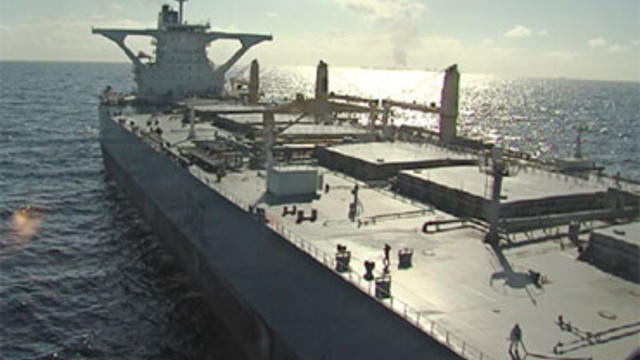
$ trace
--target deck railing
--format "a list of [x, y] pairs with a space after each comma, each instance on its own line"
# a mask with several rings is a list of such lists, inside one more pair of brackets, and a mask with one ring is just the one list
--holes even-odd
[[[429, 319], [400, 299], [390, 294], [384, 299], [376, 298], [376, 282], [367, 280], [352, 268], [358, 268], [364, 269], [364, 263], [355, 257], [351, 256], [349, 270], [343, 273], [336, 271], [336, 257], [320, 249], [282, 224], [271, 221], [266, 221], [265, 225], [272, 230], [323, 265], [377, 301], [429, 335], [434, 339], [447, 347], [464, 359], [473, 360], [495, 360], [494, 358], [486, 354], [478, 348], [471, 345], [454, 332], [439, 324], [435, 320]], [[190, 167], [190, 173], [240, 208], [248, 212], [250, 211], [250, 204], [235, 194], [218, 185], [210, 176], [197, 167]], [[378, 288], [378, 292], [384, 290]]]

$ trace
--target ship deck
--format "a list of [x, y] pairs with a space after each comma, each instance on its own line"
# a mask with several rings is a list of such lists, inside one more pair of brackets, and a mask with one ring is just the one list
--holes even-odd
[[[503, 203], [547, 197], [561, 196], [600, 192], [606, 192], [608, 184], [603, 181], [597, 182], [587, 180], [533, 168], [524, 168], [515, 176], [508, 176], [503, 179], [502, 187]], [[419, 171], [403, 171], [407, 175], [446, 186], [452, 188], [456, 188], [473, 195], [487, 200], [491, 200], [491, 176], [479, 170], [478, 166], [459, 166], [457, 167], [444, 167]]]
[[[437, 233], [423, 234], [420, 228], [425, 221], [453, 219], [451, 215], [429, 209], [425, 206], [361, 184], [360, 197], [363, 207], [359, 218], [368, 224], [359, 226], [347, 218], [350, 190], [357, 181], [325, 169], [324, 182], [331, 184], [331, 190], [319, 199], [305, 203], [288, 203], [304, 210], [318, 209], [318, 221], [297, 224], [293, 216], [282, 216], [282, 204], [270, 205], [264, 202], [265, 180], [251, 171], [230, 174], [213, 187], [232, 196], [237, 202], [266, 207], [268, 218], [275, 227], [282, 227], [294, 237], [299, 237], [329, 257], [334, 255], [338, 244], [346, 246], [352, 255], [351, 266], [355, 273], [364, 274], [364, 260], [375, 261], [378, 273], [382, 268], [384, 244], [392, 246], [390, 272], [392, 280], [391, 291], [396, 302], [395, 309], [404, 312], [402, 303], [420, 314], [420, 321], [430, 330], [432, 320], [446, 341], [447, 332], [495, 359], [507, 358], [509, 332], [516, 323], [523, 329], [525, 347], [532, 353], [553, 355], [554, 346], [561, 342], [558, 357], [606, 359], [626, 357], [640, 341], [640, 286], [605, 273], [586, 263], [577, 260], [578, 253], [567, 238], [496, 251], [483, 242], [484, 232], [471, 227], [462, 227]], [[413, 248], [413, 266], [408, 269], [397, 269], [397, 251], [403, 248]], [[529, 270], [540, 272], [547, 282], [539, 288], [530, 279]], [[561, 329], [555, 322], [560, 314], [577, 329], [572, 332]], [[601, 333], [600, 343], [591, 344], [582, 332]], [[380, 217], [374, 224], [370, 219]]]
[[615, 238], [623, 242], [640, 247], [640, 222], [633, 222], [635, 223], [624, 224], [603, 229], [597, 230], [596, 233], [613, 238]]
[[[422, 226], [426, 221], [455, 220], [454, 216], [379, 188], [374, 188], [346, 175], [319, 166], [330, 191], [320, 194], [316, 199], [298, 202], [281, 201], [273, 202], [265, 193], [266, 185], [264, 171], [244, 170], [229, 173], [218, 183], [215, 176], [193, 165], [189, 170], [203, 182], [247, 211], [250, 206], [264, 207], [269, 226], [318, 261], [333, 269], [337, 245], [346, 246], [351, 253], [351, 272], [342, 273], [344, 280], [354, 283], [354, 291], [364, 291], [373, 296], [373, 283], [362, 279], [364, 260], [375, 261], [375, 274], [381, 273], [384, 254], [383, 249], [386, 243], [392, 247], [390, 258], [391, 299], [379, 300], [391, 309], [469, 358], [508, 359], [509, 333], [516, 322], [522, 328], [523, 341], [530, 356], [542, 355], [552, 359], [601, 359], [624, 358], [640, 344], [640, 285], [606, 273], [587, 263], [577, 260], [578, 251], [566, 237], [560, 236], [552, 240], [523, 242], [517, 246], [494, 248], [483, 242], [484, 230], [464, 223], [434, 233], [422, 233]], [[163, 140], [173, 144], [185, 139], [189, 127], [167, 117], [161, 117], [159, 126], [163, 129]], [[317, 220], [298, 223], [293, 215], [282, 216], [284, 205], [295, 206], [309, 214], [313, 208], [317, 211]], [[356, 222], [348, 218], [348, 208], [352, 198], [351, 191], [355, 184], [359, 185], [360, 213]], [[404, 248], [413, 249], [412, 268], [398, 269], [397, 251]], [[545, 189], [573, 187], [562, 178], [543, 174]], [[197, 124], [196, 129], [200, 138], [205, 138], [217, 132], [219, 136], [226, 132], [207, 124]], [[462, 174], [450, 174], [441, 181], [469, 182], [465, 187], [476, 186]], [[127, 124], [133, 121], [143, 129], [149, 115], [127, 116]], [[541, 273], [542, 286], [535, 286], [529, 270]], [[556, 322], [560, 314], [571, 329], [561, 328]], [[526, 192], [520, 195], [511, 189], [510, 197], [527, 196]], [[580, 191], [581, 184], [576, 184], [574, 191]]]
[[372, 164], [391, 163], [419, 163], [440, 161], [443, 159], [473, 160], [476, 158], [469, 154], [458, 153], [433, 145], [421, 145], [402, 142], [379, 142], [375, 143], [365, 143], [334, 146], [329, 150], [343, 156], [358, 159]]
[[[231, 121], [241, 124], [245, 125], [260, 126], [263, 124], [263, 116], [261, 112], [254, 113], [220, 113], [220, 116]], [[274, 122], [279, 125], [283, 124], [287, 124], [296, 120], [297, 120], [298, 116], [290, 114], [283, 114], [278, 113], [274, 114]], [[304, 116], [298, 121], [301, 123], [313, 123], [314, 119], [310, 116]]]

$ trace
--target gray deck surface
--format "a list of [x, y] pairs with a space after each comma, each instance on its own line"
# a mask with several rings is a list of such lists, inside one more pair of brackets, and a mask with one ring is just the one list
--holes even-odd
[[[563, 355], [570, 357], [588, 356], [598, 359], [623, 358], [640, 342], [640, 286], [607, 274], [585, 263], [576, 260], [577, 252], [566, 239], [503, 251], [514, 272], [505, 271], [493, 251], [482, 242], [484, 233], [468, 228], [426, 235], [419, 230], [425, 220], [453, 218], [447, 214], [432, 210], [423, 216], [378, 221], [373, 225], [359, 227], [347, 219], [348, 203], [351, 197], [349, 190], [355, 181], [337, 176], [325, 169], [325, 183], [331, 184], [332, 191], [311, 203], [297, 203], [298, 209], [318, 209], [318, 222], [295, 224], [294, 216], [282, 217], [282, 205], [270, 206], [268, 211], [271, 221], [281, 224], [328, 254], [334, 254], [337, 244], [346, 245], [355, 259], [352, 264], [354, 271], [364, 273], [363, 260], [376, 261], [376, 270], [381, 270], [384, 243], [392, 245], [391, 270], [393, 295], [438, 324], [497, 359], [507, 358], [508, 334], [514, 324], [519, 322], [524, 334], [524, 341], [529, 351], [549, 355], [557, 342], [572, 343], [560, 349], [575, 349]], [[408, 212], [426, 208], [422, 205], [390, 197], [387, 193], [365, 188], [359, 192], [363, 207], [362, 218], [383, 214]], [[218, 186], [251, 203], [260, 204], [265, 181], [254, 172], [229, 174]], [[596, 332], [634, 323], [635, 334], [605, 343], [592, 345], [569, 332], [560, 330], [554, 322], [560, 313], [569, 322], [585, 331]], [[414, 266], [407, 270], [397, 270], [397, 250], [405, 247], [414, 248]], [[527, 275], [529, 269], [541, 272], [550, 281], [540, 289], [531, 284]], [[607, 334], [612, 338], [627, 331], [618, 331]]]
[[[524, 200], [555, 196], [597, 192], [607, 190], [607, 184], [584, 180], [556, 173], [531, 168], [519, 171], [515, 176], [504, 177], [502, 188], [502, 194], [507, 197], [503, 202]], [[422, 170], [418, 172], [409, 170], [402, 172], [409, 175], [440, 184], [451, 188], [462, 189], [466, 192], [483, 198], [490, 199], [491, 193], [492, 180], [490, 176], [480, 171], [479, 166], [459, 166], [455, 167], [445, 167]]]
[[372, 163], [380, 163], [379, 159], [383, 159], [384, 163], [431, 161], [446, 159], [475, 159], [470, 155], [451, 152], [445, 149], [431, 145], [422, 145], [400, 142], [377, 142], [373, 143], [362, 143], [332, 146], [329, 150], [331, 151]]
[[243, 113], [259, 112], [264, 111], [267, 107], [260, 105], [245, 105], [241, 103], [220, 102], [216, 103], [217, 102], [208, 103], [204, 103], [193, 105], [196, 112], [218, 113], [222, 114]]
[[[472, 228], [462, 228], [426, 235], [419, 230], [424, 221], [454, 217], [384, 191], [368, 188], [360, 182], [361, 219], [365, 221], [372, 216], [390, 215], [360, 227], [347, 219], [348, 205], [352, 197], [350, 190], [357, 181], [323, 168], [324, 181], [332, 186], [330, 192], [311, 202], [295, 203], [299, 209], [318, 209], [318, 221], [296, 224], [293, 216], [282, 217], [282, 205], [266, 205], [264, 172], [246, 170], [230, 173], [219, 183], [215, 183], [215, 176], [192, 166], [194, 175], [241, 206], [251, 204], [265, 207], [270, 224], [312, 245], [326, 256], [332, 257], [338, 244], [346, 245], [352, 253], [352, 270], [360, 274], [364, 273], [363, 261], [368, 259], [376, 262], [376, 273], [382, 269], [383, 247], [386, 242], [392, 247], [391, 258], [392, 294], [396, 303], [390, 306], [401, 314], [403, 303], [420, 313], [421, 324], [427, 329], [432, 320], [436, 325], [436, 335], [442, 336], [444, 328], [454, 337], [496, 359], [508, 359], [508, 334], [516, 322], [522, 329], [524, 342], [529, 352], [544, 355], [551, 359], [586, 358], [606, 360], [624, 358], [640, 344], [640, 285], [620, 279], [576, 259], [577, 252], [567, 239], [537, 242], [501, 251], [509, 265], [500, 261], [500, 257], [482, 241], [484, 233]], [[552, 193], [584, 192], [585, 188], [551, 174], [523, 174], [506, 184], [510, 200]], [[369, 150], [366, 145], [350, 146], [351, 152], [374, 159], [382, 155], [392, 161], [412, 159], [440, 156], [437, 151], [426, 147], [426, 154], [414, 154], [412, 145], [398, 143]], [[458, 185], [463, 178], [465, 187], [483, 196], [485, 180], [476, 167], [451, 169], [459, 172], [435, 171], [427, 176]], [[180, 121], [161, 119], [163, 137], [172, 143], [185, 138], [188, 128], [181, 125]], [[600, 333], [600, 341], [591, 343], [579, 333], [562, 330], [554, 322], [559, 314], [579, 330]], [[397, 270], [397, 250], [405, 247], [414, 249], [413, 268]], [[530, 282], [529, 269], [539, 271], [548, 281], [539, 289]], [[213, 129], [203, 124], [196, 127], [202, 136], [213, 133]], [[638, 223], [628, 227], [629, 237], [637, 235]], [[148, 116], [131, 117], [143, 127]], [[562, 354], [552, 353], [559, 341]], [[592, 188], [587, 185], [587, 191], [600, 190], [597, 186]], [[533, 187], [529, 190], [514, 189], [520, 187]]]
[[606, 236], [615, 238], [625, 242], [640, 246], [640, 222], [632, 222], [632, 223], [613, 226], [608, 228], [596, 230], [595, 232], [599, 233]]
[[[240, 124], [257, 125], [262, 125], [263, 121], [263, 113], [247, 113], [245, 114], [229, 114], [222, 116], [225, 118], [231, 120]], [[293, 114], [285, 114], [275, 113], [274, 118], [276, 124], [285, 124], [296, 120], [300, 116]], [[315, 121], [312, 116], [305, 116], [299, 121], [302, 123], [312, 123]]]
[[357, 135], [361, 135], [366, 134], [365, 130], [352, 127], [348, 126], [334, 125], [308, 124], [296, 124], [286, 129], [283, 133], [285, 135], [304, 135], [308, 134], [313, 135], [330, 135], [334, 136], [339, 135], [346, 136]]

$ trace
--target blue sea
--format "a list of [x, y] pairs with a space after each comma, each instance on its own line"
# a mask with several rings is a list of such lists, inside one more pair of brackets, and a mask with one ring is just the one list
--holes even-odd
[[[98, 141], [97, 109], [98, 95], [107, 84], [124, 91], [134, 87], [129, 64], [78, 63], [0, 62], [0, 359], [236, 359], [239, 353], [217, 320], [197, 298], [183, 295], [192, 292], [185, 277], [159, 245], [136, 211], [106, 174]], [[640, 106], [640, 83], [572, 80], [568, 79], [517, 79], [463, 73], [461, 79], [459, 133], [496, 140], [511, 148], [526, 151], [541, 159], [570, 155], [578, 127], [588, 128], [583, 137], [583, 152], [612, 174], [619, 172], [626, 178], [640, 179], [638, 149]], [[443, 73], [422, 71], [330, 68], [330, 89], [338, 93], [429, 103], [439, 99]], [[265, 68], [262, 75], [262, 88], [268, 101], [294, 97], [294, 93], [312, 94], [315, 69], [310, 66]], [[435, 128], [438, 119], [424, 115], [396, 113], [396, 122]], [[28, 204], [38, 212], [39, 220], [26, 229], [16, 224], [16, 212]]]

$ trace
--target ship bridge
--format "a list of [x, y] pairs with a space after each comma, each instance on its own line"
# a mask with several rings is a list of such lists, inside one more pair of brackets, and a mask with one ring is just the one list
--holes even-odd
[[[178, 0], [180, 7], [179, 12], [174, 10], [168, 5], [163, 5], [158, 17], [158, 29], [131, 29], [93, 28], [91, 33], [102, 35], [116, 43], [133, 63], [138, 98], [144, 101], [154, 102], [171, 101], [190, 96], [220, 96], [224, 84], [225, 74], [249, 49], [260, 42], [272, 40], [272, 36], [246, 33], [233, 33], [209, 31], [210, 24], [191, 25], [183, 22], [183, 0]], [[242, 46], [222, 64], [214, 65], [207, 56], [206, 49], [208, 45], [217, 40], [238, 40]], [[135, 54], [125, 43], [127, 36], [151, 36], [154, 47], [155, 62], [151, 56], [143, 53]]]

